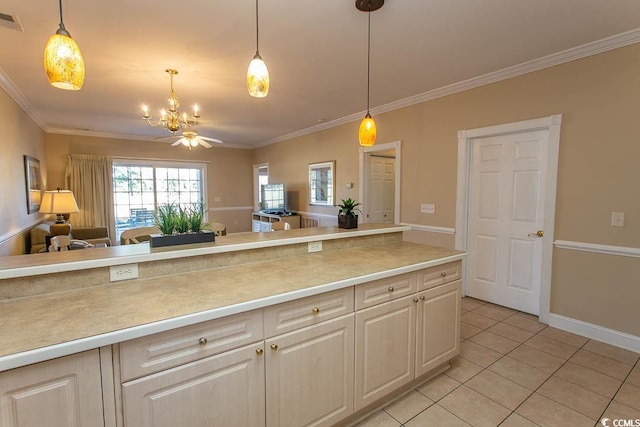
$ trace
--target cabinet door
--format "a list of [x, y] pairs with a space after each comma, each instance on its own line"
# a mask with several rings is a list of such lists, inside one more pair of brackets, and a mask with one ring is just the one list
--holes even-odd
[[172, 369], [164, 371], [123, 384], [124, 417], [126, 426], [137, 427], [168, 427], [185, 426], [194, 427], [217, 426], [264, 426], [264, 363], [263, 348], [261, 344], [248, 346], [216, 355]]
[[354, 314], [348, 315], [266, 340], [267, 427], [275, 427], [330, 426], [353, 413]]
[[414, 379], [415, 348], [416, 298], [414, 295], [356, 312], [356, 364], [355, 407], [356, 411], [368, 405]]
[[417, 332], [417, 343], [416, 376], [420, 376], [457, 355], [460, 350], [460, 316], [461, 296], [460, 292], [461, 280], [453, 282], [430, 289], [419, 293]]
[[98, 426], [104, 425], [99, 355], [97, 349], [7, 371], [0, 374], [0, 424], [4, 427], [65, 427]]

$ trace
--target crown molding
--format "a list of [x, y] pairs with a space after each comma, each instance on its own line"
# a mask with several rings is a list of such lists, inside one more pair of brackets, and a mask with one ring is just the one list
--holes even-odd
[[46, 132], [47, 132], [45, 123], [38, 114], [26, 97], [19, 91], [17, 87], [0, 66], [0, 86], [36, 124], [41, 129]]

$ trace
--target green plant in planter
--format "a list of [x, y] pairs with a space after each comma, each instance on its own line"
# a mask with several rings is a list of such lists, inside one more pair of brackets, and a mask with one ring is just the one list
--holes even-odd
[[173, 234], [176, 228], [176, 224], [178, 215], [177, 207], [173, 202], [168, 204], [159, 206], [156, 213], [155, 223], [156, 227], [160, 230], [163, 235], [169, 235]]
[[188, 233], [201, 233], [206, 227], [204, 221], [204, 203], [197, 203], [190, 207], [185, 207], [172, 203], [168, 204], [159, 206], [156, 215], [156, 225], [160, 230], [163, 235], [181, 234]]
[[360, 210], [355, 208], [361, 204], [350, 198], [346, 199], [341, 199], [342, 203], [338, 205], [340, 209], [338, 216], [338, 228], [350, 229], [357, 228], [358, 220], [358, 215], [354, 212], [360, 212]]

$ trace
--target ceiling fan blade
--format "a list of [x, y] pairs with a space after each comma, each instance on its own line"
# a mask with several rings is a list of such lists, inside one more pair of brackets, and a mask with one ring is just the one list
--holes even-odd
[[216, 143], [222, 144], [223, 142], [222, 140], [208, 137], [202, 136], [199, 135], [198, 137], [204, 140]]
[[181, 138], [179, 139], [172, 144], [172, 146], [177, 146], [181, 144], [183, 144], [183, 140], [185, 140], [185, 138]]
[[197, 137], [198, 143], [204, 147], [206, 148], [210, 148], [213, 146], [207, 142], [201, 137]]
[[168, 135], [170, 136], [155, 137], [152, 139], [161, 141], [164, 140], [171, 140], [176, 138], [180, 138], [183, 136], [179, 135]]

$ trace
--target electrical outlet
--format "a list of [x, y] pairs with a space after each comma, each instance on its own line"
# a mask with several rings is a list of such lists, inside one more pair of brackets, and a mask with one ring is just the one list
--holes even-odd
[[421, 204], [421, 213], [434, 214], [435, 212], [435, 205], [433, 204]]
[[314, 241], [312, 242], [308, 242], [308, 253], [319, 252], [323, 251], [322, 250], [322, 241]]
[[138, 264], [126, 264], [128, 265], [110, 266], [110, 280], [111, 282], [138, 278]]
[[611, 217], [611, 226], [624, 226], [624, 213], [622, 212], [612, 212]]

